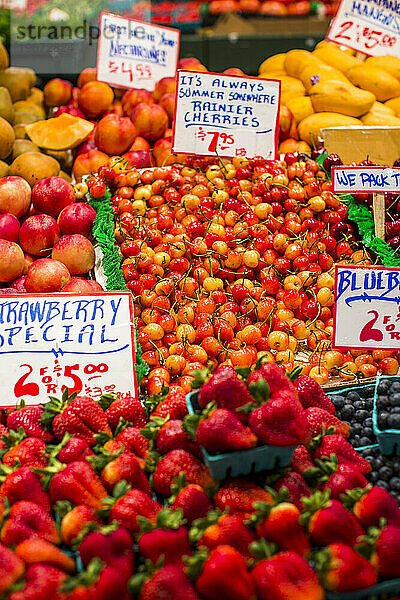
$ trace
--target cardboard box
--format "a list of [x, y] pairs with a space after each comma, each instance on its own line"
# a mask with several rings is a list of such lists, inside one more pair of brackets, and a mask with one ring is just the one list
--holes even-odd
[[325, 147], [328, 153], [337, 153], [341, 158], [344, 164], [348, 164], [354, 162], [358, 163], [368, 158], [373, 163], [380, 165], [392, 166], [394, 161], [400, 158], [400, 127], [374, 126], [353, 126], [349, 127], [335, 127], [323, 129], [322, 133]]

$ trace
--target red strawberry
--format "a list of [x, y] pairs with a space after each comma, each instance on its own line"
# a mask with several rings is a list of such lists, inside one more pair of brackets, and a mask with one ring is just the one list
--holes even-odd
[[[91, 523], [102, 525], [102, 522], [93, 508], [83, 504], [78, 505], [73, 508], [69, 507], [71, 510], [62, 511], [63, 513], [59, 510], [61, 503], [57, 503], [56, 508], [57, 512], [62, 519], [61, 524], [61, 536], [65, 544], [71, 546], [73, 541], [81, 532], [81, 531]], [[66, 501], [63, 505], [69, 505]]]
[[310, 407], [305, 410], [306, 418], [310, 428], [311, 436], [314, 437], [328, 430], [328, 428], [333, 427], [333, 432], [347, 438], [350, 433], [350, 425], [340, 420], [333, 414], [319, 407]]
[[75, 577], [66, 579], [60, 589], [63, 594], [63, 600], [109, 600], [112, 598], [118, 598], [118, 600], [126, 600], [127, 596], [126, 589], [126, 584], [118, 569], [103, 564], [100, 559], [96, 558], [91, 561], [86, 570]]
[[43, 489], [39, 477], [28, 467], [20, 467], [14, 471], [2, 465], [2, 472], [5, 476], [2, 484], [0, 488], [0, 494], [6, 497], [11, 505], [15, 502], [29, 498], [50, 513], [50, 502], [49, 495]]
[[307, 525], [308, 531], [312, 541], [319, 546], [326, 546], [333, 543], [342, 543], [354, 546], [358, 538], [366, 533], [363, 528], [351, 512], [345, 508], [341, 502], [333, 499], [329, 499], [329, 492], [322, 493], [317, 491], [309, 498], [303, 499], [304, 509], [301, 518], [301, 523]]
[[154, 490], [165, 497], [171, 496], [171, 487], [176, 477], [182, 472], [185, 476], [188, 483], [194, 483], [199, 485], [205, 489], [213, 485], [214, 481], [211, 476], [208, 468], [197, 458], [185, 450], [176, 449], [171, 451], [164, 456], [159, 462], [154, 473], [152, 482]]
[[162, 419], [162, 420], [152, 417], [149, 430], [154, 432], [154, 438], [156, 441], [156, 448], [159, 454], [165, 454], [171, 450], [178, 449], [183, 449], [197, 456], [201, 456], [201, 452], [198, 444], [190, 438], [187, 432], [183, 427], [183, 421], [178, 419], [168, 420]]
[[[157, 514], [162, 508], [160, 504], [156, 501], [140, 490], [132, 489], [116, 500], [111, 508], [109, 519], [111, 522], [115, 521], [132, 533], [138, 533], [140, 530], [140, 526], [136, 519], [140, 516], [145, 517], [155, 524]], [[114, 494], [116, 493], [114, 489]]]
[[138, 585], [135, 581], [135, 576], [128, 586], [132, 592], [137, 584], [137, 589], [141, 589], [137, 600], [201, 600], [196, 592], [189, 579], [184, 573], [181, 567], [177, 565], [167, 565], [159, 570], [143, 583], [141, 574], [137, 575]]
[[110, 426], [113, 431], [115, 431], [122, 417], [127, 422], [131, 423], [132, 426], [140, 428], [145, 426], [148, 420], [143, 406], [138, 398], [133, 398], [125, 399], [119, 398], [114, 394], [105, 394], [100, 399], [99, 403], [101, 407], [105, 412]]
[[79, 460], [83, 460], [89, 456], [93, 456], [94, 454], [85, 440], [77, 437], [73, 437], [66, 440], [66, 443], [60, 449], [58, 453], [52, 455], [57, 458], [61, 462], [67, 464], [71, 462]]
[[314, 556], [314, 561], [324, 586], [328, 591], [337, 593], [357, 591], [371, 587], [377, 582], [377, 575], [375, 569], [371, 563], [356, 552], [349, 546], [342, 543], [335, 543], [329, 545]]
[[29, 437], [24, 439], [19, 443], [13, 447], [10, 448], [3, 456], [2, 460], [3, 464], [12, 467], [15, 465], [39, 468], [43, 468], [48, 464], [48, 460], [46, 452], [46, 445], [44, 441], [38, 438], [33, 437]]
[[341, 495], [346, 493], [346, 492], [355, 488], [365, 488], [368, 484], [368, 480], [359, 471], [356, 467], [345, 464], [336, 465], [336, 470], [331, 474], [322, 479], [319, 487], [320, 491], [329, 490], [331, 498], [339, 500], [341, 499]]
[[52, 566], [68, 573], [73, 573], [76, 568], [75, 561], [56, 546], [53, 544], [39, 537], [32, 537], [23, 541], [15, 547], [15, 551], [16, 555], [25, 562], [26, 565], [41, 563]]
[[50, 496], [53, 503], [62, 500], [67, 500], [75, 504], [85, 504], [95, 509], [101, 508], [101, 502], [107, 495], [105, 488], [95, 472], [88, 462], [76, 461], [65, 465], [55, 461], [51, 467], [50, 475], [55, 472], [50, 482], [49, 487]]
[[40, 406], [25, 406], [8, 414], [7, 419], [7, 428], [15, 431], [22, 427], [27, 436], [41, 438], [44, 442], [48, 443], [52, 441], [53, 437], [51, 433], [45, 429], [41, 423], [41, 419], [43, 415], [43, 408]]
[[256, 540], [254, 533], [244, 524], [242, 517], [236, 515], [222, 514], [218, 511], [213, 511], [204, 519], [200, 519], [195, 522], [190, 532], [190, 537], [191, 541], [199, 546], [204, 546], [211, 550], [221, 545], [228, 545], [233, 547], [240, 552], [243, 557], [248, 561], [252, 556], [249, 550], [249, 545]]
[[155, 409], [150, 415], [162, 418], [166, 418], [168, 415], [170, 419], [183, 419], [188, 413], [185, 394], [178, 392], [172, 394], [168, 394], [165, 400], [159, 403]]
[[291, 461], [290, 465], [293, 470], [302, 475], [310, 469], [314, 469], [314, 463], [310, 454], [307, 448], [303, 445], [300, 445], [295, 448]]
[[4, 545], [0, 543], [0, 594], [2, 595], [6, 593], [7, 589], [19, 580], [23, 575], [25, 568], [23, 561], [10, 549], [9, 549]]
[[101, 472], [100, 478], [106, 489], [110, 492], [114, 489], [115, 485], [121, 481], [124, 480], [133, 487], [141, 490], [150, 496], [151, 492], [150, 486], [147, 478], [141, 467], [139, 460], [135, 455], [130, 452], [124, 451], [118, 455], [112, 454], [106, 453], [95, 457], [89, 461], [97, 472]]
[[336, 455], [339, 464], [347, 464], [356, 467], [363, 474], [368, 474], [371, 470], [371, 466], [351, 445], [348, 441], [344, 439], [341, 435], [334, 434], [332, 435], [327, 435], [322, 438], [321, 443], [315, 451], [313, 455], [314, 460], [324, 457], [330, 458], [332, 454]]
[[220, 487], [214, 498], [215, 506], [222, 511], [228, 509], [231, 514], [239, 514], [243, 518], [247, 518], [255, 512], [254, 504], [259, 501], [264, 502], [272, 502], [272, 497], [268, 492], [258, 485], [244, 478], [236, 478], [227, 481]]
[[252, 388], [254, 389], [252, 385], [262, 379], [268, 384], [270, 395], [272, 396], [276, 393], [280, 393], [284, 391], [288, 392], [292, 396], [298, 399], [298, 395], [295, 387], [288, 377], [285, 374], [276, 363], [265, 363], [258, 369], [252, 372], [247, 381], [250, 390]]
[[213, 507], [207, 495], [202, 487], [196, 484], [186, 484], [186, 477], [177, 477], [175, 483], [170, 487], [173, 494], [169, 499], [170, 508], [174, 510], [182, 509], [184, 518], [186, 519], [189, 526], [192, 524], [195, 519], [204, 518]]
[[8, 436], [9, 432], [5, 425], [4, 426], [1, 422], [0, 425], [0, 451], [6, 449], [7, 449], [8, 446], [7, 445], [3, 439], [3, 436]]
[[127, 581], [134, 571], [134, 559], [133, 540], [131, 534], [123, 528], [111, 525], [90, 532], [79, 545], [79, 554], [85, 568], [87, 567], [93, 559], [97, 557], [105, 564], [118, 570], [124, 581]]
[[[213, 549], [204, 562], [200, 575], [196, 578], [195, 585], [196, 589], [200, 596], [206, 600], [256, 600], [254, 585], [246, 567], [245, 561], [241, 554], [234, 548], [228, 545], [220, 545]], [[197, 556], [193, 560], [190, 564], [194, 566]], [[200, 559], [204, 560], [205, 556], [200, 554]]]
[[299, 400], [304, 408], [317, 407], [325, 410], [331, 414], [334, 415], [336, 411], [333, 404], [324, 392], [316, 380], [306, 375], [302, 375], [297, 379], [295, 380], [294, 385], [298, 393]]
[[32, 564], [27, 570], [25, 577], [25, 586], [19, 591], [15, 591], [8, 596], [9, 600], [62, 600], [62, 596], [59, 589], [67, 577], [66, 573], [52, 566], [41, 564]]
[[14, 503], [11, 507], [6, 520], [3, 524], [1, 531], [1, 541], [8, 546], [15, 545], [30, 537], [40, 537], [52, 543], [56, 544], [60, 544], [60, 537], [54, 522], [47, 511], [40, 506], [33, 502], [25, 500]]
[[290, 471], [278, 479], [273, 485], [274, 489], [279, 492], [285, 487], [288, 491], [288, 498], [300, 511], [304, 508], [302, 499], [305, 497], [310, 497], [312, 492], [304, 478], [300, 474], [293, 471]]
[[323, 600], [325, 595], [316, 574], [307, 561], [295, 552], [291, 551], [281, 552], [270, 558], [259, 562], [252, 570], [251, 575], [259, 600], [299, 600], [303, 599], [312, 600]]
[[292, 446], [303, 443], [308, 443], [310, 439], [310, 435], [307, 421], [302, 407], [298, 400], [288, 392], [284, 391], [275, 394], [267, 403], [253, 411], [249, 417], [249, 426], [263, 443], [270, 445], [281, 446]]
[[165, 565], [181, 563], [184, 556], [188, 556], [192, 553], [189, 541], [189, 534], [187, 528], [182, 525], [182, 510], [172, 511], [169, 509], [164, 509], [158, 512], [155, 524], [149, 521], [139, 517], [139, 522], [141, 526], [141, 534], [138, 541], [138, 547], [140, 555], [146, 559], [150, 559], [154, 565], [162, 558]]
[[382, 518], [385, 519], [387, 525], [400, 526], [400, 509], [396, 501], [386, 489], [376, 486], [367, 486], [362, 489], [356, 488], [347, 492], [343, 498], [345, 505], [352, 509], [354, 514], [361, 523], [367, 528], [374, 526], [378, 527]]
[[[198, 400], [201, 407], [205, 408], [210, 402], [214, 402], [220, 408], [225, 408], [229, 410], [234, 411], [249, 403], [253, 404], [254, 400], [250, 394], [245, 384], [239, 378], [233, 369], [219, 368], [201, 388], [199, 393]], [[245, 421], [246, 415], [238, 413]]]
[[257, 446], [257, 438], [255, 434], [239, 420], [237, 416], [229, 410], [225, 409], [214, 409], [215, 405], [211, 405], [209, 409], [207, 409], [200, 415], [193, 414], [185, 417], [184, 424], [185, 430], [207, 450], [211, 452], [224, 452], [245, 450]]
[[149, 450], [149, 441], [142, 434], [139, 428], [135, 427], [126, 427], [116, 436], [116, 441], [123, 445], [127, 450], [142, 458], [146, 458]]
[[367, 546], [369, 553], [368, 557], [370, 561], [382, 577], [395, 578], [400, 577], [400, 564], [399, 560], [400, 552], [400, 527], [388, 525], [384, 527], [380, 530], [376, 528], [369, 528], [368, 535], [362, 543]]

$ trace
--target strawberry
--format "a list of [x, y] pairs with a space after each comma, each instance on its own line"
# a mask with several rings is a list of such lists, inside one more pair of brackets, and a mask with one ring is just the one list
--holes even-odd
[[387, 525], [400, 526], [400, 509], [396, 501], [386, 489], [380, 487], [367, 485], [369, 486], [362, 488], [356, 488], [346, 493], [342, 498], [342, 500], [348, 508], [352, 509], [354, 514], [364, 527], [368, 528], [373, 526], [378, 527], [382, 518], [385, 519]]
[[67, 576], [64, 572], [52, 566], [41, 564], [33, 564], [27, 569], [25, 577], [25, 584], [23, 588], [10, 594], [9, 600], [62, 600], [62, 596], [58, 590], [65, 580]]
[[190, 537], [191, 541], [199, 546], [204, 546], [211, 550], [221, 545], [228, 545], [238, 550], [245, 559], [249, 560], [252, 556], [249, 550], [249, 545], [256, 540], [254, 533], [243, 523], [242, 518], [236, 515], [222, 514], [218, 510], [209, 512], [206, 518], [196, 520], [190, 532]]
[[39, 476], [28, 467], [21, 467], [13, 470], [3, 464], [1, 468], [3, 483], [0, 488], [0, 493], [7, 498], [10, 504], [14, 504], [15, 502], [29, 498], [50, 513], [50, 502], [49, 495], [43, 490]]
[[69, 437], [67, 433], [61, 442], [56, 446], [46, 446], [47, 451], [52, 457], [57, 458], [61, 462], [67, 464], [79, 460], [83, 460], [87, 457], [94, 456], [94, 454], [85, 440], [77, 437]]
[[273, 397], [267, 403], [253, 411], [249, 417], [249, 426], [262, 442], [269, 445], [282, 446], [292, 446], [303, 443], [308, 443], [310, 436], [308, 424], [302, 407], [299, 401], [287, 391], [281, 391], [275, 393]]
[[215, 506], [222, 511], [229, 510], [230, 514], [237, 514], [243, 518], [247, 518], [253, 514], [255, 510], [254, 505], [257, 502], [272, 502], [272, 498], [270, 494], [258, 485], [244, 478], [234, 478], [223, 483], [214, 497]]
[[159, 403], [158, 405], [150, 415], [153, 416], [163, 418], [169, 416], [170, 419], [183, 419], [188, 413], [186, 401], [186, 397], [184, 393], [177, 392], [172, 394], [168, 394], [165, 400]]
[[140, 431], [149, 441], [154, 440], [157, 452], [162, 455], [174, 449], [184, 449], [201, 458], [201, 451], [199, 446], [195, 440], [195, 438], [191, 438], [188, 432], [183, 426], [183, 421], [179, 419], [174, 419], [170, 420], [168, 416], [163, 419], [152, 416], [150, 421], [145, 428]]
[[329, 499], [329, 492], [321, 492], [317, 491], [309, 498], [303, 499], [304, 509], [299, 522], [307, 526], [311, 539], [317, 546], [324, 546], [334, 543], [343, 543], [352, 546], [356, 543], [357, 539], [366, 533], [363, 528], [351, 512], [344, 507], [342, 503], [334, 499]]
[[0, 594], [3, 595], [7, 590], [11, 586], [21, 578], [25, 569], [24, 562], [11, 550], [4, 545], [0, 543]]
[[249, 428], [244, 425], [234, 413], [227, 409], [223, 408], [215, 409], [216, 404], [211, 404], [202, 415], [193, 414], [185, 417], [184, 424], [184, 429], [192, 434], [200, 445], [210, 452], [224, 452], [246, 450], [257, 445], [257, 437]]
[[130, 452], [123, 451], [116, 454], [112, 454], [105, 450], [101, 454], [89, 459], [89, 460], [96, 472], [101, 472], [100, 478], [106, 489], [111, 492], [117, 483], [124, 480], [133, 487], [141, 490], [145, 493], [150, 496], [151, 492], [150, 486], [147, 478], [143, 471], [138, 458]]
[[368, 560], [361, 556], [349, 546], [342, 543], [333, 543], [315, 554], [313, 560], [315, 564], [321, 580], [324, 586], [328, 591], [337, 593], [352, 592], [368, 588], [374, 585], [377, 581], [377, 575], [374, 567]]
[[71, 510], [59, 511], [60, 505], [68, 505], [68, 502], [58, 502], [55, 506], [57, 512], [62, 519], [61, 524], [61, 534], [63, 542], [69, 546], [71, 546], [73, 541], [83, 529], [91, 523], [102, 524], [102, 522], [97, 515], [93, 508], [83, 504], [78, 505], [73, 508], [71, 506], [67, 507]]
[[337, 464], [336, 456], [332, 455], [333, 460], [316, 461], [317, 467], [320, 471], [320, 475], [318, 479], [318, 488], [322, 491], [329, 490], [331, 498], [341, 500], [341, 495], [355, 488], [364, 488], [368, 485], [368, 481], [364, 476], [357, 468], [351, 465], [343, 464]]
[[160, 460], [153, 475], [152, 485], [155, 491], [165, 497], [171, 496], [171, 487], [175, 478], [182, 472], [185, 476], [188, 483], [194, 483], [199, 485], [205, 489], [213, 485], [214, 483], [208, 468], [197, 458], [185, 450], [176, 449], [169, 452]]
[[4, 426], [1, 422], [0, 425], [0, 452], [3, 450], [7, 449], [7, 445], [3, 439], [3, 435], [4, 436], [8, 437], [9, 432], [5, 425]]
[[39, 563], [43, 563], [52, 566], [68, 573], [74, 573], [76, 566], [74, 560], [53, 544], [39, 537], [33, 537], [25, 540], [18, 544], [15, 549], [15, 554], [28, 565]]
[[373, 527], [368, 529], [368, 534], [361, 540], [361, 544], [355, 548], [357, 551], [368, 559], [382, 577], [395, 578], [400, 577], [400, 565], [399, 561], [400, 551], [400, 527], [389, 525], [381, 527], [381, 529]]
[[298, 396], [303, 408], [316, 407], [326, 410], [329, 414], [335, 415], [335, 407], [328, 397], [324, 392], [316, 380], [306, 375], [302, 375], [295, 380], [294, 385], [298, 393]]
[[252, 395], [257, 388], [258, 387], [253, 385], [263, 379], [267, 384], [271, 397], [276, 393], [286, 392], [294, 398], [298, 399], [298, 394], [295, 387], [291, 381], [279, 367], [276, 363], [266, 363], [251, 373], [247, 380], [247, 384]]
[[[138, 533], [141, 527], [137, 521], [138, 516], [145, 517], [155, 524], [157, 514], [162, 508], [158, 502], [140, 490], [134, 489], [130, 490], [125, 493], [119, 491], [119, 487], [125, 487], [119, 484], [114, 491], [115, 500], [108, 502], [111, 506], [109, 517], [110, 522], [115, 521], [131, 533]], [[124, 494], [119, 497], [119, 493]]]
[[293, 470], [302, 475], [310, 469], [314, 469], [314, 463], [310, 454], [307, 448], [303, 445], [298, 445], [295, 449], [292, 457], [290, 465]]
[[288, 500], [291, 502], [300, 510], [304, 508], [302, 499], [305, 497], [310, 497], [312, 492], [304, 478], [300, 474], [293, 471], [290, 471], [285, 474], [276, 481], [273, 485], [274, 489], [279, 492], [285, 487], [288, 491]]
[[256, 533], [258, 538], [263, 538], [268, 542], [272, 542], [277, 544], [281, 550], [293, 551], [302, 556], [308, 555], [312, 549], [304, 527], [300, 522], [301, 511], [294, 504], [287, 502], [288, 492], [283, 490], [278, 494], [272, 492], [273, 498], [273, 504], [261, 502], [255, 504], [256, 512], [252, 520], [256, 525]]
[[183, 474], [175, 479], [175, 483], [171, 487], [172, 495], [168, 500], [168, 501], [172, 510], [182, 509], [184, 518], [185, 518], [189, 526], [191, 526], [194, 520], [206, 517], [208, 513], [213, 507], [207, 495], [202, 487], [196, 484], [186, 484], [186, 479]]
[[[224, 408], [231, 411], [235, 411], [247, 404], [253, 404], [254, 400], [246, 386], [239, 378], [233, 368], [218, 368], [207, 382], [201, 387], [198, 398], [198, 403], [204, 409], [209, 403], [214, 402], [220, 408]], [[242, 413], [238, 413], [243, 420], [246, 420], [246, 415]]]
[[3, 543], [9, 546], [17, 544], [30, 537], [40, 537], [54, 544], [60, 544], [60, 536], [53, 520], [45, 509], [33, 502], [25, 500], [26, 501], [19, 501], [13, 504], [8, 513], [6, 521], [3, 524], [0, 538]]
[[196, 589], [200, 596], [206, 600], [256, 600], [254, 585], [250, 576], [246, 568], [246, 564], [242, 555], [234, 548], [228, 545], [219, 545], [211, 551], [207, 558], [207, 552], [200, 552], [189, 561], [189, 573], [195, 576], [200, 570], [200, 574], [196, 577], [195, 584]]
[[171, 564], [163, 567], [157, 571], [144, 581], [143, 574], [139, 573], [131, 579], [128, 586], [130, 591], [134, 596], [138, 595], [138, 600], [201, 600], [196, 592], [189, 579], [185, 574], [180, 566]]
[[43, 408], [40, 406], [23, 406], [23, 407], [9, 413], [7, 417], [7, 428], [10, 430], [17, 430], [22, 427], [27, 436], [39, 438], [48, 443], [52, 441], [53, 437], [51, 433], [45, 429], [41, 423], [41, 419], [43, 415]]
[[[45, 467], [48, 463], [48, 459], [46, 453], [46, 445], [44, 441], [35, 437], [29, 437], [19, 441], [15, 438], [9, 438], [11, 442], [16, 441], [16, 445], [14, 445], [2, 456], [2, 464], [12, 467], [15, 465], [39, 468]], [[18, 433], [23, 433], [21, 428]]]
[[148, 440], [143, 436], [139, 428], [135, 427], [130, 427], [128, 426], [121, 431], [116, 437], [116, 441], [123, 445], [127, 450], [133, 453], [142, 458], [146, 458], [148, 453], [150, 444]]
[[336, 455], [339, 464], [347, 464], [355, 467], [364, 475], [371, 471], [371, 465], [361, 456], [358, 453], [345, 438], [337, 434], [323, 436], [320, 444], [315, 451], [313, 455], [314, 460], [324, 457], [330, 458], [332, 454]]
[[47, 429], [52, 428], [53, 433], [57, 439], [61, 440], [66, 433], [86, 440], [89, 446], [94, 446], [96, 442], [94, 435], [100, 432], [104, 432], [111, 436], [111, 430], [106, 416], [97, 402], [88, 396], [77, 396], [73, 394], [69, 397], [66, 389], [61, 400], [51, 397], [50, 401], [44, 405], [44, 411], [41, 422]]
[[99, 399], [99, 404], [105, 412], [110, 426], [114, 432], [119, 424], [121, 418], [130, 423], [132, 426], [140, 428], [145, 426], [148, 421], [144, 407], [138, 398], [134, 398], [124, 399], [120, 398], [115, 394], [105, 394]]
[[118, 598], [118, 600], [125, 600], [128, 598], [126, 590], [126, 584], [118, 569], [103, 564], [99, 558], [95, 558], [90, 563], [85, 571], [74, 577], [66, 579], [60, 589], [63, 594], [63, 600], [109, 600], [112, 598]]
[[79, 554], [83, 564], [86, 568], [93, 559], [97, 557], [105, 564], [118, 570], [124, 581], [127, 581], [134, 571], [134, 559], [133, 540], [131, 534], [125, 529], [116, 525], [112, 525], [99, 528], [95, 526], [93, 531], [89, 530], [88, 534], [79, 545]]
[[172, 511], [167, 508], [158, 512], [155, 523], [151, 523], [149, 520], [142, 517], [137, 517], [141, 528], [141, 534], [138, 541], [138, 547], [140, 555], [150, 560], [155, 566], [161, 558], [164, 565], [181, 563], [184, 556], [188, 556], [192, 553], [189, 541], [189, 533], [186, 527], [182, 525], [182, 520], [183, 514], [181, 510]]
[[261, 561], [255, 566], [251, 572], [251, 577], [254, 583], [258, 599], [261, 600], [298, 600], [302, 599], [313, 600], [323, 600], [325, 595], [315, 572], [306, 560], [301, 556], [292, 550], [279, 553], [272, 557]]
[[333, 414], [321, 408], [312, 406], [305, 410], [305, 414], [310, 430], [312, 438], [324, 432], [329, 428], [333, 427], [333, 433], [342, 435], [344, 437], [349, 437], [350, 431], [350, 425], [340, 420]]

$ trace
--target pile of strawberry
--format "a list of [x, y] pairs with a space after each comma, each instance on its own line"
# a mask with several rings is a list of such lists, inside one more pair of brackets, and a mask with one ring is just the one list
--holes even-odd
[[[366, 478], [371, 466], [347, 443], [348, 427], [334, 416], [335, 409], [315, 380], [303, 375], [292, 385], [275, 363], [262, 364], [247, 378], [221, 366], [200, 391], [203, 403], [213, 398], [218, 408], [244, 419], [247, 411], [238, 411], [246, 400], [256, 401], [261, 388], [264, 402], [254, 413], [289, 398], [295, 409], [282, 410], [275, 423], [264, 424], [263, 434], [275, 426], [274, 441], [295, 430], [298, 443], [288, 468], [216, 482], [203, 462], [199, 442], [189, 437], [184, 419], [188, 419], [185, 395], [173, 388], [149, 416], [139, 401], [123, 400], [111, 394], [98, 401], [65, 393], [60, 401], [54, 398], [42, 407], [23, 407], [7, 415], [7, 426], [1, 425], [0, 550], [0, 597], [12, 600], [127, 600], [132, 597], [144, 600], [323, 600], [326, 590], [342, 592], [368, 588], [381, 579], [400, 577], [400, 508], [386, 490], [369, 485]], [[303, 431], [299, 431], [296, 419], [301, 413]], [[220, 437], [229, 435], [222, 423]], [[264, 400], [269, 388], [271, 400]]]

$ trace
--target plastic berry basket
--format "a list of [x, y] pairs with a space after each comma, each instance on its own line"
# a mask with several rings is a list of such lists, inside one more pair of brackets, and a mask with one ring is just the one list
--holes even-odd
[[344, 593], [338, 593], [326, 592], [326, 600], [361, 600], [378, 597], [380, 598], [384, 596], [388, 598], [390, 594], [396, 594], [400, 592], [400, 579], [393, 579], [391, 580], [383, 581], [371, 587], [361, 590]]
[[381, 430], [378, 425], [378, 412], [376, 403], [378, 395], [378, 387], [380, 382], [388, 380], [392, 382], [396, 381], [400, 381], [400, 377], [396, 376], [381, 376], [376, 381], [374, 398], [373, 419], [373, 429], [380, 447], [382, 454], [395, 454], [400, 456], [400, 430], [394, 429], [389, 429]]
[[[210, 471], [214, 479], [220, 480], [240, 475], [245, 475], [262, 471], [286, 466], [290, 463], [294, 450], [296, 446], [282, 447], [267, 445], [263, 445], [248, 450], [214, 454], [209, 453], [202, 446], [201, 449], [204, 460]], [[189, 414], [194, 414], [202, 409], [198, 403], [199, 391], [195, 391], [186, 395], [186, 400]]]

